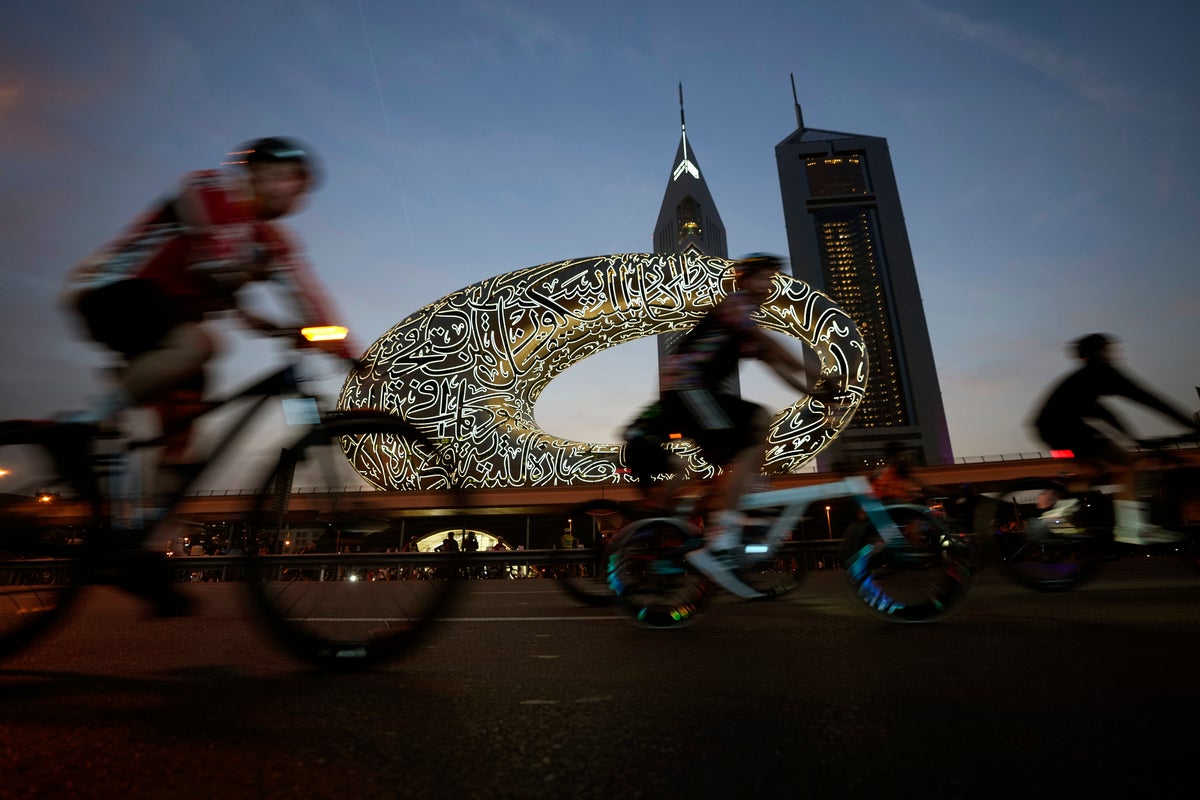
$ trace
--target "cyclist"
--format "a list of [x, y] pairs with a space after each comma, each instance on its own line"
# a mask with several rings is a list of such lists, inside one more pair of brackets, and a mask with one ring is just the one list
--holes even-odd
[[[694, 567], [730, 591], [747, 596], [758, 594], [732, 576], [730, 570], [742, 562], [742, 518], [737, 510], [740, 498], [763, 467], [770, 417], [765, 409], [721, 388], [736, 371], [741, 358], [759, 358], [782, 380], [800, 392], [813, 394], [803, 363], [753, 322], [752, 314], [770, 298], [775, 277], [784, 264], [777, 255], [751, 254], [735, 264], [736, 290], [707, 313], [667, 357], [663, 372], [659, 425], [694, 440], [707, 460], [722, 467], [724, 477], [708, 499], [709, 517], [705, 547], [687, 554]], [[822, 392], [822, 400], [831, 396]]]
[[[114, 372], [115, 387], [92, 408], [75, 416], [74, 422], [93, 424], [106, 422], [128, 407], [151, 406], [158, 413], [164, 444], [156, 476], [155, 495], [168, 498], [185, 485], [192, 470], [186, 459], [193, 419], [203, 413], [204, 369], [219, 349], [213, 333], [205, 327], [205, 318], [216, 312], [232, 312], [252, 329], [269, 330], [278, 327], [239, 307], [236, 294], [246, 284], [270, 280], [281, 283], [298, 317], [296, 327], [332, 324], [334, 318], [307, 265], [275, 221], [299, 209], [318, 178], [315, 161], [306, 147], [292, 139], [273, 137], [254, 140], [233, 153], [227, 169], [195, 172], [185, 177], [179, 190], [152, 206], [117, 239], [80, 263], [70, 274], [64, 300], [79, 316], [90, 338], [120, 354], [122, 362]], [[188, 614], [190, 601], [172, 585], [159, 554], [148, 551], [132, 558], [119, 577], [119, 584], [151, 601], [161, 616]], [[355, 351], [347, 339], [316, 345], [347, 358]]]
[[[231, 312], [252, 329], [273, 330], [276, 326], [239, 307], [235, 293], [248, 283], [271, 280], [281, 283], [299, 317], [297, 325], [330, 325], [334, 318], [311, 272], [288, 237], [275, 221], [299, 209], [317, 181], [317, 164], [308, 149], [293, 139], [270, 137], [246, 143], [224, 164], [232, 169], [194, 172], [184, 178], [181, 189], [155, 204], [120, 237], [80, 263], [69, 276], [65, 301], [79, 314], [90, 337], [124, 357], [112, 391], [73, 421], [100, 423], [127, 407], [153, 405], [159, 416], [166, 443], [161, 462], [170, 476], [172, 466], [183, 465], [190, 434], [190, 420], [203, 411], [204, 369], [219, 349], [213, 334], [203, 322], [213, 312]], [[354, 351], [347, 339], [318, 344], [348, 359]]]
[[[1136, 383], [1115, 366], [1112, 348], [1116, 340], [1108, 334], [1093, 333], [1073, 342], [1074, 353], [1083, 365], [1060, 381], [1049, 394], [1034, 418], [1034, 426], [1041, 439], [1052, 449], [1071, 451], [1078, 460], [1110, 476], [1121, 487], [1116, 497], [1114, 535], [1117, 541], [1133, 544], [1148, 544], [1175, 541], [1179, 536], [1149, 523], [1146, 505], [1137, 501], [1135, 455], [1095, 424], [1106, 426], [1127, 438], [1131, 437], [1126, 427], [1099, 399], [1108, 396], [1124, 397], [1156, 411], [1188, 428], [1197, 428], [1195, 422], [1169, 403]], [[1050, 498], [1042, 504], [1050, 507], [1042, 515], [1051, 528], [1060, 529], [1069, 523], [1063, 522], [1079, 501]]]

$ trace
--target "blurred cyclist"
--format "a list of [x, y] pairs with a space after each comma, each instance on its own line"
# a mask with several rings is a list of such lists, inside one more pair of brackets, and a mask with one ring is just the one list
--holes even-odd
[[741, 358], [759, 358], [783, 381], [802, 393], [813, 394], [802, 362], [755, 324], [751, 316], [771, 296], [775, 276], [783, 266], [780, 257], [755, 253], [736, 263], [736, 290], [708, 312], [667, 357], [663, 372], [659, 426], [694, 440], [707, 460], [721, 467], [725, 474], [711, 499], [705, 548], [688, 553], [687, 558], [698, 570], [734, 593], [754, 592], [731, 575], [730, 569], [740, 565], [743, 556], [742, 519], [737, 510], [740, 498], [764, 464], [770, 417], [765, 409], [721, 388], [736, 371]]
[[[1148, 544], [1173, 541], [1179, 536], [1149, 523], [1146, 505], [1137, 501], [1135, 455], [1096, 425], [1107, 426], [1128, 439], [1132, 438], [1124, 424], [1098, 400], [1106, 396], [1124, 397], [1156, 411], [1187, 428], [1196, 428], [1194, 421], [1166, 401], [1137, 384], [1114, 366], [1113, 336], [1094, 332], [1073, 343], [1075, 354], [1083, 363], [1082, 367], [1066, 376], [1051, 392], [1036, 415], [1034, 425], [1041, 439], [1053, 450], [1069, 450], [1080, 461], [1110, 475], [1112, 480], [1121, 486], [1115, 502], [1115, 539], [1129, 544]], [[1042, 515], [1053, 523], [1073, 510], [1063, 505], [1079, 501], [1059, 500]]]
[[[235, 293], [248, 283], [271, 280], [281, 283], [290, 298], [297, 316], [296, 325], [328, 325], [335, 321], [310, 269], [275, 221], [299, 209], [317, 180], [316, 164], [309, 150], [295, 140], [272, 137], [251, 141], [230, 156], [229, 169], [202, 171], [185, 176], [180, 190], [155, 204], [119, 238], [79, 264], [70, 275], [65, 299], [80, 315], [90, 336], [124, 358], [116, 373], [116, 387], [93, 408], [75, 417], [76, 422], [101, 422], [127, 407], [153, 405], [159, 414], [167, 444], [160, 460], [167, 468], [182, 463], [190, 436], [190, 420], [203, 411], [204, 369], [219, 349], [213, 335], [202, 322], [213, 312], [232, 312], [251, 328], [266, 330], [278, 327], [239, 308]], [[348, 339], [320, 345], [346, 358], [353, 352]]]

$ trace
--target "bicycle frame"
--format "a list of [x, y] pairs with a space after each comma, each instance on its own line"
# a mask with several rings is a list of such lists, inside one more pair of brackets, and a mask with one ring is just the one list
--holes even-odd
[[[739, 510], [750, 510], [780, 507], [784, 508], [773, 520], [765, 536], [765, 552], [771, 552], [786, 539], [808, 507], [815, 501], [851, 497], [857, 501], [888, 546], [898, 546], [905, 543], [905, 538], [881, 502], [875, 495], [868, 480], [861, 476], [849, 476], [838, 481], [810, 486], [771, 490], [744, 495], [739, 502]], [[756, 554], [761, 552], [748, 547], [747, 552]]]
[[[212, 462], [228, 451], [269, 401], [278, 398], [286, 402], [294, 399], [299, 405], [285, 412], [290, 424], [315, 424], [321, 421], [318, 398], [301, 390], [302, 379], [297, 372], [297, 360], [293, 355], [287, 364], [275, 371], [250, 381], [219, 399], [207, 403], [204, 411], [190, 420], [188, 424], [243, 400], [253, 401], [222, 432], [220, 438], [207, 452], [202, 466], [162, 501], [163, 508], [152, 511], [144, 507], [144, 490], [137, 469], [130, 469], [128, 477], [130, 483], [126, 494], [132, 505], [128, 512], [128, 521], [131, 528], [144, 530], [147, 538], [168, 510], [177, 506]], [[121, 475], [99, 469], [103, 516], [115, 522], [117, 494], [114, 489]], [[165, 433], [151, 438], [126, 440], [123, 450], [127, 453], [162, 445]], [[149, 518], [158, 513], [160, 518]]]

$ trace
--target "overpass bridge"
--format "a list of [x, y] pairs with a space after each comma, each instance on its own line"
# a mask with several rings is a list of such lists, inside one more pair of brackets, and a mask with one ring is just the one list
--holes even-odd
[[[472, 489], [456, 495], [445, 491], [384, 491], [366, 487], [302, 488], [289, 495], [285, 516], [286, 524], [311, 536], [327, 523], [328, 510], [336, 507], [338, 519], [358, 519], [360, 533], [337, 538], [338, 550], [345, 546], [362, 547], [369, 537], [375, 546], [398, 547], [415, 538], [421, 539], [469, 524], [471, 528], [513, 546], [537, 549], [554, 547], [567, 525], [587, 544], [596, 533], [598, 520], [569, 520], [572, 509], [597, 498], [621, 503], [637, 501], [639, 495], [634, 484], [586, 484], [580, 485], [494, 489]], [[966, 484], [979, 493], [988, 493], [1018, 478], [1057, 476], [1070, 469], [1072, 462], [1048, 458], [1043, 454], [1022, 454], [997, 459], [913, 468], [922, 483], [945, 489], [947, 496], [958, 495]], [[200, 530], [207, 525], [233, 526], [254, 508], [256, 494], [251, 491], [216, 491], [188, 496], [177, 510], [180, 519]], [[803, 522], [796, 539], [832, 538], [849, 520], [840, 504], [832, 502], [830, 514], [816, 514]], [[812, 485], [838, 479], [836, 473], [815, 472], [773, 477], [775, 488]], [[44, 512], [62, 516], [65, 525], [82, 519], [85, 509], [65, 503]], [[1200, 447], [1179, 451], [1180, 458], [1191, 466], [1200, 467]]]

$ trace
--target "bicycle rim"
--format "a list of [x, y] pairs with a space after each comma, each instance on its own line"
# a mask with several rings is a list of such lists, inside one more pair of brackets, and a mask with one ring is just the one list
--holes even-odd
[[1106, 543], [1097, 531], [1088, 527], [1086, 499], [1080, 497], [1080, 510], [1048, 525], [1039, 521], [1047, 495], [1063, 499], [1069, 496], [1065, 487], [1053, 480], [1036, 478], [1016, 482], [1004, 488], [993, 501], [981, 503], [976, 519], [976, 530], [984, 533], [1009, 578], [1026, 587], [1047, 592], [1065, 591], [1081, 586], [1096, 575], [1103, 563], [1102, 554]]
[[635, 624], [642, 627], [665, 629], [685, 627], [698, 619], [709, 595], [707, 581], [690, 569], [684, 557], [687, 552], [703, 545], [703, 540], [698, 531], [681, 521], [668, 518], [654, 518], [630, 523], [615, 536], [608, 549], [606, 560], [606, 574], [617, 608]]
[[893, 622], [930, 622], [944, 617], [958, 609], [966, 598], [976, 558], [970, 538], [956, 534], [939, 525], [927, 512], [905, 507], [890, 507], [887, 511], [905, 538], [904, 546], [889, 546], [873, 526], [865, 520], [855, 525], [845, 534], [840, 555], [845, 578], [857, 603], [873, 616]]
[[[418, 454], [448, 476], [455, 474], [449, 445], [437, 444], [395, 416], [350, 414], [325, 421], [287, 450], [260, 495], [250, 526], [255, 552], [247, 555], [249, 586], [268, 627], [287, 650], [322, 669], [348, 670], [372, 667], [394, 659], [420, 640], [447, 605], [458, 585], [460, 566], [438, 553], [398, 552], [398, 520], [384, 516], [372, 501], [374, 492], [290, 494], [295, 477], [346, 469], [344, 453], [367, 437], [382, 437], [379, 453], [395, 448]], [[412, 504], [404, 511], [409, 520], [433, 520], [446, 531], [465, 531], [464, 500], [456, 486], [444, 485], [428, 493], [428, 502]], [[288, 554], [288, 506], [294, 514], [318, 522], [327, 530], [315, 554]]]
[[97, 497], [89, 479], [74, 480], [64, 474], [66, 459], [77, 456], [79, 469], [85, 468], [86, 437], [71, 437], [72, 427], [31, 423], [5, 427], [0, 433], [0, 464], [4, 468], [0, 498], [0, 656], [11, 655], [34, 641], [59, 620], [84, 579], [87, 561], [85, 557], [87, 534], [97, 517]]

